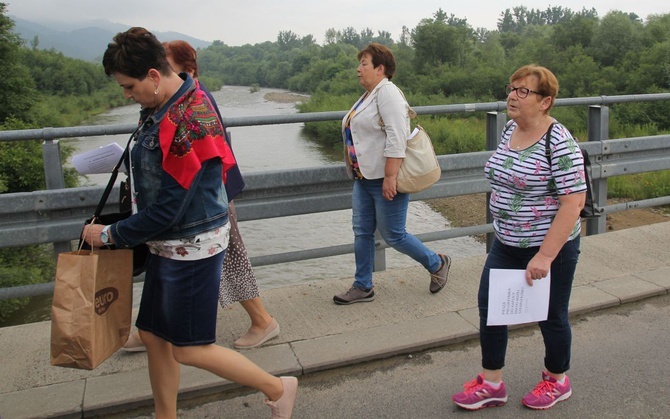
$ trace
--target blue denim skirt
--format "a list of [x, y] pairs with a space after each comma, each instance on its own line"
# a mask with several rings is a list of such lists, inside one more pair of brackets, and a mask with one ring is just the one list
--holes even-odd
[[194, 346], [214, 343], [216, 339], [216, 322], [217, 318], [219, 286], [225, 251], [208, 258], [194, 261], [182, 261], [165, 258], [154, 254], [150, 254], [146, 271], [144, 284], [136, 326], [141, 330], [150, 332], [177, 346]]

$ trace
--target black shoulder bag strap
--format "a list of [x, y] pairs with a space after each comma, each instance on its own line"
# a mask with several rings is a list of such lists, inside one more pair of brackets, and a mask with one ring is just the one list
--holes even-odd
[[[98, 218], [102, 212], [116, 180], [118, 176], [119, 169], [124, 162], [129, 160], [129, 148], [132, 141], [136, 136], [142, 126], [143, 125], [139, 125], [134, 131], [131, 135], [128, 141], [124, 151], [120, 159], [114, 168], [111, 174], [110, 178], [101, 198], [94, 212], [92, 219]], [[129, 167], [126, 168], [129, 170]]]
[[[85, 221], [85, 224], [91, 224], [99, 222], [103, 224], [112, 224], [126, 218], [130, 215], [130, 211], [101, 215], [107, 200], [117, 178], [119, 169], [123, 163], [128, 161], [130, 144], [136, 137], [143, 125], [139, 125], [131, 135], [124, 151], [119, 161], [115, 166], [106, 187], [95, 211], [93, 216], [89, 219]], [[146, 268], [149, 253], [149, 249], [146, 244], [141, 244], [133, 247], [133, 276], [137, 276], [144, 272]], [[80, 236], [78, 248], [90, 250], [91, 248]], [[109, 249], [115, 249], [114, 245], [104, 246]], [[127, 167], [129, 170], [129, 164], [127, 163]]]
[[[593, 199], [592, 189], [593, 190], [591, 175], [591, 165], [588, 152], [580, 147], [583, 158], [583, 162], [586, 187], [586, 195], [585, 204], [580, 213], [580, 217], [583, 219], [599, 217], [601, 214], [598, 210]], [[552, 123], [549, 128], [545, 136], [545, 154], [551, 169], [551, 144], [550, 144], [553, 128], [556, 123]]]
[[551, 144], [550, 144], [552, 136], [552, 133], [555, 123], [552, 122], [549, 127], [545, 135], [545, 155], [549, 164], [551, 170], [552, 161], [551, 160]]

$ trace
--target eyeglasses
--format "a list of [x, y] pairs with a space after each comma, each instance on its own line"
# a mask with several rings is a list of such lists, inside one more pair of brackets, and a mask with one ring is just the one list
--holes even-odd
[[511, 85], [507, 84], [505, 88], [506, 95], [509, 96], [512, 92], [516, 91], [517, 96], [522, 99], [528, 97], [529, 93], [534, 93], [543, 96], [545, 95], [540, 92], [536, 91], [523, 87], [515, 87]]

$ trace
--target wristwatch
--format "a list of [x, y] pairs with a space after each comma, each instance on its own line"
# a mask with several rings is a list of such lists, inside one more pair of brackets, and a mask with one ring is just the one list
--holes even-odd
[[100, 238], [103, 244], [106, 245], [110, 245], [110, 237], [108, 231], [110, 227], [110, 225], [106, 225], [102, 230], [101, 233]]

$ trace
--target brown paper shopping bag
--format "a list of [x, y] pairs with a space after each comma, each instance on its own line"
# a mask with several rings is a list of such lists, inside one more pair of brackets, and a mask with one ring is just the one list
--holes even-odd
[[61, 253], [58, 257], [52, 308], [51, 347], [51, 365], [91, 370], [96, 367], [124, 345], [128, 337], [131, 323], [132, 297], [132, 279], [133, 251], [125, 250], [96, 250], [92, 252], [84, 250]]

